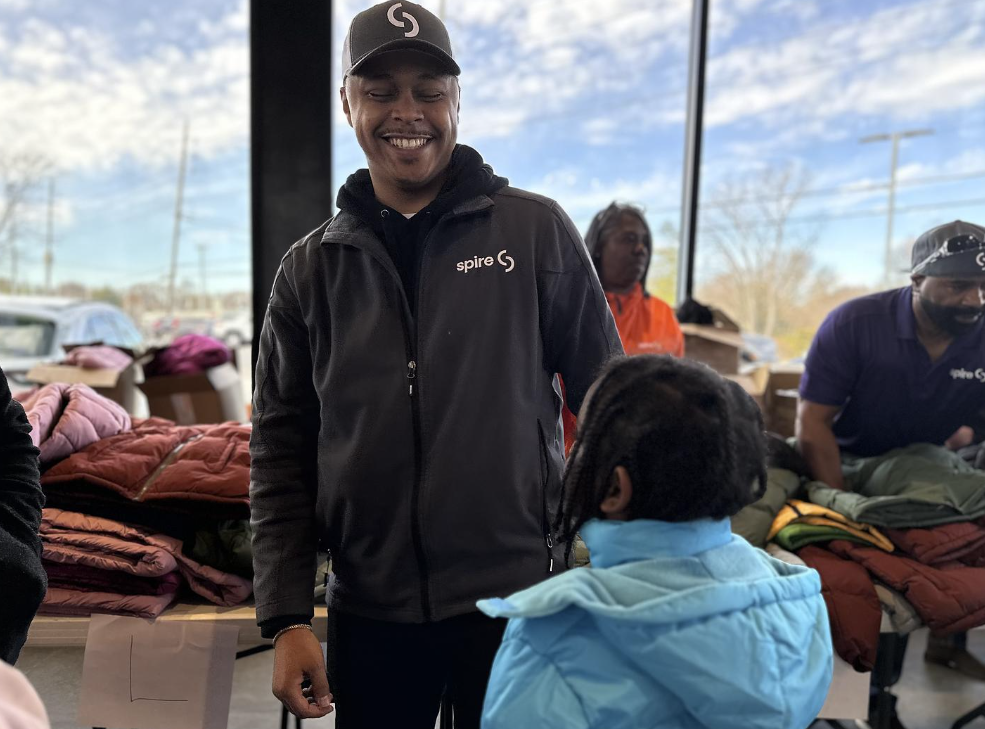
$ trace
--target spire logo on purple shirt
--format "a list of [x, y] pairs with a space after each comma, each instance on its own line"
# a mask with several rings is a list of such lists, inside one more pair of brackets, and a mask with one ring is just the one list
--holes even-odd
[[957, 368], [950, 371], [950, 375], [953, 380], [976, 380], [979, 382], [985, 383], [985, 369], [979, 368], [974, 371], [967, 370], [962, 368]]

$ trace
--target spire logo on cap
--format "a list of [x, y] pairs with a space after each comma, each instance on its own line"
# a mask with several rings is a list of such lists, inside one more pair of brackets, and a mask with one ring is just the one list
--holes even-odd
[[[405, 37], [409, 38], [413, 38], [418, 35], [420, 28], [417, 20], [410, 12], [402, 11], [403, 17], [411, 23], [412, 29], [404, 33]], [[396, 18], [395, 13], [402, 6], [402, 2], [397, 2], [388, 9], [387, 16], [390, 23], [397, 28], [404, 28], [406, 23]]]
[[400, 50], [413, 50], [430, 56], [438, 61], [444, 72], [456, 76], [460, 75], [461, 71], [453, 56], [450, 39], [446, 28], [439, 18], [422, 6], [408, 0], [385, 0], [357, 14], [351, 22], [343, 44], [342, 55], [343, 78], [358, 73], [361, 66], [369, 60], [388, 52]]

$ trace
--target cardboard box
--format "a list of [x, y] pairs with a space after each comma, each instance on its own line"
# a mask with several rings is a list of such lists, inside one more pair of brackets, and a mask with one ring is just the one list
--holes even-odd
[[[82, 384], [88, 385], [99, 394], [119, 404], [131, 415], [135, 414], [136, 388], [139, 365], [135, 362], [122, 371], [110, 369], [89, 369], [78, 366], [52, 363], [44, 363], [36, 365], [27, 372], [26, 377], [30, 382], [42, 385], [55, 383]], [[68, 352], [79, 345], [65, 345], [64, 350]], [[135, 354], [128, 350], [120, 349], [132, 358]]]
[[779, 390], [774, 397], [774, 404], [768, 413], [767, 422], [767, 429], [785, 438], [795, 437], [796, 419], [799, 398], [797, 390]]
[[766, 421], [768, 430], [785, 437], [793, 437], [795, 433], [796, 416], [799, 399], [798, 390], [803, 371], [803, 365], [778, 365], [771, 368], [766, 394]]
[[722, 310], [712, 307], [713, 324], [715, 328], [736, 333], [742, 332], [740, 326]]
[[246, 411], [238, 372], [232, 364], [227, 363], [198, 374], [161, 376], [147, 378], [139, 387], [147, 398], [150, 415], [170, 419], [180, 425], [186, 425], [242, 421]]
[[766, 397], [768, 384], [770, 375], [769, 367], [764, 365], [744, 374], [725, 375], [726, 378], [740, 384], [743, 388], [753, 399], [763, 412], [765, 420], [766, 414]]
[[740, 333], [712, 326], [689, 324], [682, 324], [681, 328], [685, 337], [685, 357], [697, 361], [705, 363], [717, 372], [724, 375], [738, 375], [740, 362], [740, 353], [743, 346], [743, 340]]

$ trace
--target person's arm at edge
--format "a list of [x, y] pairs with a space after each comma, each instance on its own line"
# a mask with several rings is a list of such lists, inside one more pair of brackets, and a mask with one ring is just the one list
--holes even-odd
[[12, 399], [5, 375], [0, 369], [0, 596], [0, 610], [4, 623], [0, 628], [0, 659], [11, 664], [15, 662], [27, 636], [28, 629], [46, 593], [47, 579], [41, 561], [42, 544], [39, 531], [44, 501], [40, 483], [39, 451], [31, 439], [31, 427], [21, 404]]
[[814, 479], [840, 490], [844, 490], [844, 481], [841, 464], [840, 448], [832, 428], [834, 419], [841, 410], [840, 406], [824, 405], [801, 399], [798, 405], [796, 424], [796, 435], [798, 447], [811, 469]]
[[[253, 413], [253, 433], [251, 439], [251, 497], [257, 617], [265, 638], [291, 625], [311, 622], [314, 606], [313, 594], [317, 544], [315, 510], [317, 486], [317, 437], [319, 430], [319, 397], [312, 383], [312, 368], [307, 327], [300, 309], [294, 278], [294, 249], [285, 256], [275, 279], [260, 339]], [[283, 633], [275, 642], [273, 693], [299, 718], [320, 718], [331, 712], [331, 696], [320, 643], [311, 630], [300, 628]], [[301, 691], [304, 678], [311, 680], [313, 704]]]
[[542, 323], [548, 360], [563, 378], [567, 404], [572, 414], [577, 415], [585, 395], [601, 369], [610, 358], [625, 353], [612, 314], [593, 266], [581, 237], [564, 211], [555, 203], [551, 209], [554, 214], [557, 249], [561, 259], [556, 264], [558, 269], [545, 274], [549, 280], [549, 310]]

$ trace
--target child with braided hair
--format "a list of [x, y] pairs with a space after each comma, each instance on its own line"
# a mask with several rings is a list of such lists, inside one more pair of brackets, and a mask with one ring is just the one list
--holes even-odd
[[665, 356], [645, 355], [615, 360], [607, 366], [585, 400], [564, 483], [563, 507], [556, 523], [557, 537], [570, 544], [579, 531], [590, 548], [593, 568], [572, 570], [508, 598], [482, 601], [478, 606], [488, 615], [511, 619], [493, 668], [483, 711], [483, 729], [602, 729], [802, 729], [812, 723], [826, 697], [832, 673], [832, 642], [818, 575], [812, 570], [779, 562], [731, 533], [729, 518], [761, 495], [765, 487], [766, 440], [758, 407], [741, 388], [702, 365]]

